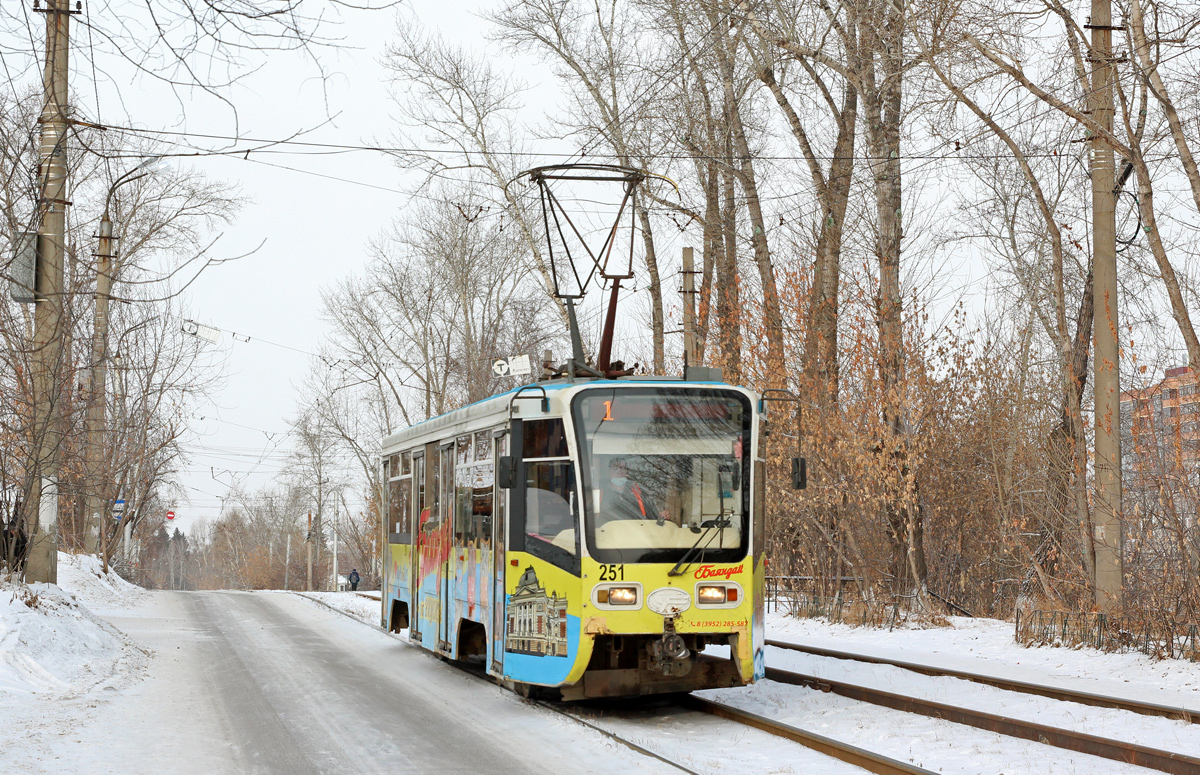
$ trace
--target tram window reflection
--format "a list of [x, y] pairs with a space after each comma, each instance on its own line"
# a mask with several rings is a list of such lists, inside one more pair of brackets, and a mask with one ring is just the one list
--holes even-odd
[[[396, 543], [407, 543], [410, 539], [409, 509], [412, 495], [412, 477], [407, 468], [401, 465], [402, 455], [392, 455], [388, 461], [387, 472], [389, 477], [386, 485], [387, 515], [389, 542]], [[403, 457], [408, 460], [408, 452]]]
[[525, 462], [526, 478], [525, 518], [526, 550], [538, 554], [552, 547], [571, 556], [578, 556], [578, 543], [575, 514], [573, 503], [576, 496], [574, 469], [570, 460]]
[[563, 421], [561, 418], [526, 420], [524, 425], [523, 457], [527, 460], [531, 459], [568, 457], [568, 450]]

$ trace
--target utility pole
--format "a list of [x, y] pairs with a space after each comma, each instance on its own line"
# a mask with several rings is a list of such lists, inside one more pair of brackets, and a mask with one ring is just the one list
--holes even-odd
[[88, 397], [86, 466], [85, 473], [89, 481], [85, 497], [85, 513], [91, 522], [89, 529], [95, 532], [94, 552], [100, 554], [103, 532], [101, 486], [100, 437], [102, 433], [106, 414], [106, 361], [108, 314], [112, 275], [112, 225], [107, 209], [100, 223], [97, 259], [97, 282], [95, 294], [95, 316], [92, 347], [90, 384]]
[[[1092, 238], [1095, 305], [1094, 334], [1095, 458], [1094, 521], [1096, 585], [1096, 605], [1101, 612], [1112, 614], [1121, 612], [1123, 581], [1121, 549], [1123, 541], [1119, 358], [1115, 225], [1116, 185], [1113, 152], [1102, 133], [1093, 133], [1091, 167], [1093, 233]], [[1092, 116], [1106, 133], [1111, 133], [1113, 124], [1113, 69], [1111, 0], [1092, 0], [1090, 25], [1091, 43], [1091, 85], [1089, 99]]]
[[339, 513], [339, 507], [335, 505], [335, 513], [333, 531], [333, 591], [337, 592], [339, 584], [338, 569], [338, 539]]
[[285, 590], [289, 589], [288, 579], [289, 581], [290, 559], [291, 535], [290, 530], [287, 536], [286, 546], [285, 567], [284, 588]]
[[313, 563], [313, 545], [312, 522], [312, 513], [308, 512], [308, 531], [306, 540], [307, 548], [307, 574], [306, 591], [313, 591], [312, 579]]
[[38, 244], [32, 364], [34, 415], [31, 440], [34, 455], [28, 494], [26, 524], [30, 542], [25, 571], [26, 581], [57, 583], [58, 460], [62, 429], [60, 420], [63, 377], [64, 331], [62, 327], [63, 271], [65, 248], [65, 215], [68, 204], [66, 143], [68, 115], [69, 20], [71, 13], [69, 0], [47, 0], [45, 8], [35, 9], [46, 13], [46, 41], [38, 173], [41, 192], [39, 207]]
[[683, 289], [684, 365], [685, 369], [690, 366], [698, 366], [695, 325], [695, 287], [694, 252], [692, 247], [684, 247], [682, 251], [683, 275]]
[[106, 420], [106, 380], [109, 309], [113, 277], [116, 272], [113, 227], [110, 210], [114, 194], [120, 186], [145, 177], [162, 161], [158, 156], [144, 161], [118, 178], [109, 188], [99, 228], [96, 289], [94, 298], [95, 308], [86, 430], [86, 462], [85, 473], [88, 483], [85, 499], [85, 515], [95, 522], [95, 550], [99, 554], [104, 530], [102, 516], [104, 500], [101, 496], [102, 492], [101, 438]]

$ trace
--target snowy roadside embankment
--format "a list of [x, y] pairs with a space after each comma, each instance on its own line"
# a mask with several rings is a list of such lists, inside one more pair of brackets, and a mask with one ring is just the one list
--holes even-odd
[[100, 558], [94, 555], [72, 555], [60, 552], [58, 556], [58, 586], [75, 597], [77, 601], [95, 612], [102, 612], [106, 609], [125, 609], [140, 602], [146, 594], [146, 590], [125, 580], [111, 569], [105, 575]]
[[16, 702], [32, 694], [49, 699], [75, 696], [101, 687], [123, 685], [145, 665], [145, 654], [123, 634], [89, 610], [87, 603], [130, 601], [142, 591], [113, 574], [103, 575], [96, 557], [79, 558], [59, 553], [60, 585], [0, 582], [0, 712], [9, 717]]
[[321, 603], [337, 611], [370, 625], [379, 627], [381, 619], [381, 604], [379, 600], [369, 599], [353, 592], [297, 592], [296, 594]]

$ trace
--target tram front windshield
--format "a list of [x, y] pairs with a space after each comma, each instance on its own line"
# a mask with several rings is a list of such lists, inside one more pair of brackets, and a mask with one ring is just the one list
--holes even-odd
[[573, 408], [580, 450], [587, 545], [592, 556], [601, 563], [678, 562], [688, 551], [696, 562], [734, 562], [746, 555], [750, 510], [749, 461], [752, 412], [749, 400], [735, 391], [697, 388], [623, 388], [587, 390], [574, 399]]

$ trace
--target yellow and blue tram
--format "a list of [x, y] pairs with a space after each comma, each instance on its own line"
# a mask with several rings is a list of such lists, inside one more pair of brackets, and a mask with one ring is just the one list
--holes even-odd
[[449, 659], [481, 662], [499, 682], [527, 695], [536, 691], [566, 699], [636, 695], [746, 685], [763, 675], [763, 502], [765, 465], [759, 454], [765, 403], [753, 391], [717, 382], [688, 382], [666, 378], [625, 378], [584, 381], [555, 380], [528, 385], [439, 416], [387, 437], [383, 443], [386, 542], [381, 624], [394, 632], [408, 629], [410, 640]]

